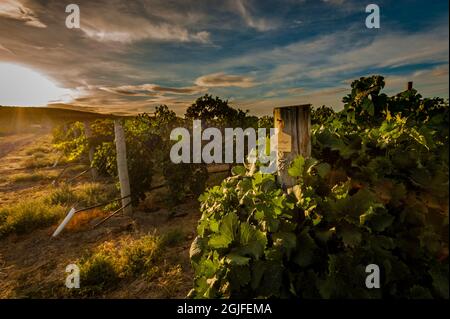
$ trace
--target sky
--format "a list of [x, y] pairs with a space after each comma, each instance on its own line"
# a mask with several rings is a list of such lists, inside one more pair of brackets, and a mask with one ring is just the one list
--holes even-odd
[[[449, 97], [449, 4], [447, 0], [379, 0], [375, 2], [356, 0], [295, 0], [273, 1], [251, 0], [136, 0], [130, 1], [108, 0], [49, 0], [0, 0], [0, 105], [33, 106], [49, 106], [118, 114], [133, 114], [153, 111], [155, 106], [165, 104], [181, 115], [198, 97], [207, 93], [229, 100], [232, 106], [250, 110], [255, 115], [271, 114], [274, 107], [299, 104], [328, 105], [338, 110], [342, 108], [342, 99], [350, 90], [350, 83], [362, 76], [380, 74], [386, 78], [386, 94], [394, 94], [404, 90], [409, 80], [424, 97]], [[367, 29], [365, 7], [374, 2], [380, 7], [380, 29]], [[80, 9], [80, 28], [66, 28], [66, 5], [76, 3]]]

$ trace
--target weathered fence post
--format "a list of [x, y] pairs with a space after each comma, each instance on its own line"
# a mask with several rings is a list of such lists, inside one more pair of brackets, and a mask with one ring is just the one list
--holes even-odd
[[[95, 148], [92, 144], [91, 140], [92, 136], [92, 132], [90, 124], [90, 121], [86, 120], [85, 122], [84, 120], [85, 134], [88, 141], [89, 147], [89, 159], [90, 165], [93, 165], [92, 164], [94, 157], [95, 152]], [[94, 180], [98, 177], [98, 173], [96, 169], [95, 168], [91, 166], [91, 173]]]
[[[115, 136], [115, 140], [117, 156], [117, 165], [120, 184], [121, 197], [130, 196], [130, 187], [128, 171], [127, 163], [126, 150], [126, 146], [124, 130], [120, 119], [116, 119], [114, 122]], [[129, 203], [131, 202], [131, 197], [126, 198], [122, 199], [122, 206], [128, 205], [123, 211], [125, 215], [130, 215], [132, 212], [132, 207]]]
[[413, 88], [413, 83], [414, 82], [410, 81], [408, 82], [407, 83], [407, 91], [411, 91]]
[[291, 165], [292, 161], [298, 156], [309, 157], [311, 156], [311, 140], [310, 136], [311, 120], [311, 104], [294, 106], [280, 107], [274, 109], [274, 122], [275, 128], [279, 128], [278, 139], [277, 167], [278, 173], [278, 181], [284, 189], [290, 188], [296, 184], [296, 180], [288, 174], [288, 169]]

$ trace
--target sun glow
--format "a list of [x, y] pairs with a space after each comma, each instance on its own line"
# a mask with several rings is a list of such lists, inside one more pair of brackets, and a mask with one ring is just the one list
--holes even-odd
[[41, 74], [29, 68], [15, 64], [5, 63], [0, 63], [0, 105], [7, 106], [45, 106], [50, 103], [57, 102], [70, 102], [74, 94], [72, 90], [61, 88]]

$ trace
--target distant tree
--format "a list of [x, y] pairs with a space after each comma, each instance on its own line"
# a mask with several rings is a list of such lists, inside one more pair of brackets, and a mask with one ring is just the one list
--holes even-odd
[[314, 124], [322, 124], [326, 122], [326, 121], [336, 115], [333, 109], [324, 105], [321, 106], [312, 110], [311, 115], [311, 123]]
[[258, 128], [266, 128], [266, 130], [269, 130], [270, 128], [274, 128], [274, 120], [273, 116], [269, 116], [265, 115], [267, 116], [263, 116], [258, 119]]
[[205, 123], [222, 127], [240, 127], [257, 126], [257, 118], [248, 115], [248, 110], [244, 111], [240, 109], [236, 109], [229, 106], [228, 100], [223, 100], [218, 97], [214, 97], [211, 95], [205, 94], [204, 96], [200, 97], [186, 110], [185, 117], [188, 119], [200, 119]]
[[232, 109], [228, 104], [227, 100], [224, 101], [218, 97], [213, 98], [212, 95], [205, 94], [204, 96], [200, 97], [186, 110], [185, 117], [191, 119], [216, 120], [227, 119], [236, 115], [236, 110]]
[[160, 125], [167, 125], [171, 124], [177, 120], [177, 117], [175, 112], [169, 109], [167, 105], [161, 105], [157, 107], [156, 106], [154, 116], [155, 124]]

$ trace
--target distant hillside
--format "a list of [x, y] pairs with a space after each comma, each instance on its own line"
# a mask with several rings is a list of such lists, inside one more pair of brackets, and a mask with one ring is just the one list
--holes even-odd
[[112, 118], [113, 116], [89, 112], [65, 109], [42, 107], [10, 107], [0, 106], [0, 134], [6, 134], [14, 132], [26, 132], [38, 130], [48, 130], [59, 124], [66, 122], [92, 120], [104, 118]]

